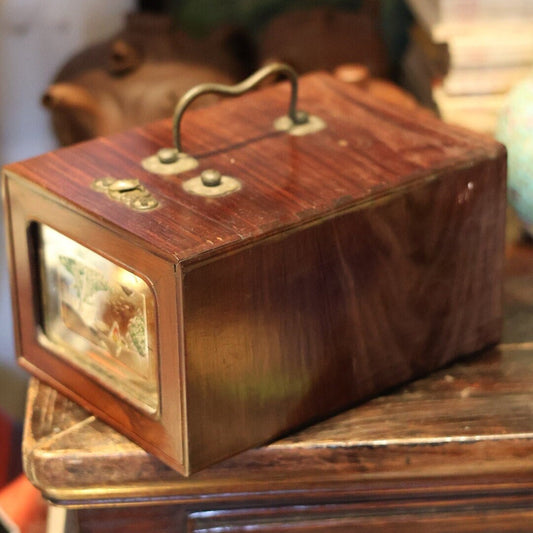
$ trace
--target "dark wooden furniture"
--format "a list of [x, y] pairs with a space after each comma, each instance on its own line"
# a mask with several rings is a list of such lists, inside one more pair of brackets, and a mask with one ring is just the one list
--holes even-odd
[[32, 381], [29, 393], [24, 444], [24, 459], [27, 475], [51, 502], [70, 508], [71, 518], [81, 532], [220, 532], [315, 532], [381, 531], [529, 531], [533, 522], [533, 245], [522, 241], [508, 246], [505, 291], [505, 324], [502, 344], [323, 422], [264, 447], [252, 449], [185, 479], [42, 382]]
[[[493, 140], [446, 125], [421, 110], [392, 107], [327, 74], [317, 72], [301, 79], [297, 107], [325, 121], [325, 128], [300, 136], [275, 129], [274, 118], [285, 118], [291, 94], [288, 84], [279, 84], [206, 109], [193, 110], [184, 120], [184, 147], [198, 159], [199, 168], [177, 175], [157, 175], [144, 169], [140, 161], [172, 143], [170, 120], [107, 138], [100, 138], [6, 167], [4, 185], [8, 221], [17, 346], [20, 363], [185, 475], [316, 421], [496, 342], [500, 338], [502, 261], [505, 209], [505, 149]], [[239, 180], [243, 189], [224, 197], [190, 195], [185, 190], [190, 178], [212, 167]], [[154, 210], [134, 211], [128, 194], [144, 194], [131, 180], [138, 180], [159, 204]], [[88, 258], [89, 251], [128, 272], [105, 276]], [[140, 283], [123, 286], [132, 273]], [[86, 286], [103, 287], [86, 296]], [[107, 176], [118, 179], [110, 187]]]

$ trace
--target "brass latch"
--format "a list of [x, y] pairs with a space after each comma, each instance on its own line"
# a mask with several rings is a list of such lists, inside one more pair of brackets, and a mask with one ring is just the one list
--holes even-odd
[[136, 178], [124, 179], [118, 179], [108, 176], [94, 181], [92, 185], [93, 189], [103, 193], [113, 200], [124, 204], [131, 209], [138, 211], [146, 211], [154, 209], [159, 205], [158, 202], [146, 188]]

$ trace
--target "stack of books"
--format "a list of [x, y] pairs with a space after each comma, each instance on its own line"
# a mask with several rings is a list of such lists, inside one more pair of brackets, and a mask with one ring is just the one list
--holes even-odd
[[490, 134], [494, 133], [500, 111], [507, 93], [518, 81], [533, 73], [533, 0], [407, 0], [416, 21], [411, 31], [410, 43], [403, 61], [403, 83], [422, 103], [435, 108], [444, 120]]

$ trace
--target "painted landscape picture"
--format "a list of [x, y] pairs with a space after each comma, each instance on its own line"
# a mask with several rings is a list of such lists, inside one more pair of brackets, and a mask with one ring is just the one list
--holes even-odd
[[43, 224], [41, 228], [41, 242], [44, 333], [52, 342], [62, 346], [61, 354], [104, 383], [152, 409], [157, 402], [155, 356], [154, 347], [155, 331], [155, 304], [152, 292], [144, 280], [109, 260]]

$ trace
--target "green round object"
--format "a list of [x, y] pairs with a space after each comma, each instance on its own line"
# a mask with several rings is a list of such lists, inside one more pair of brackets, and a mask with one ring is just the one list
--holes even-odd
[[509, 94], [506, 104], [501, 113], [497, 129], [496, 138], [506, 145], [508, 152], [508, 199], [529, 234], [533, 236], [533, 75], [514, 86]]

